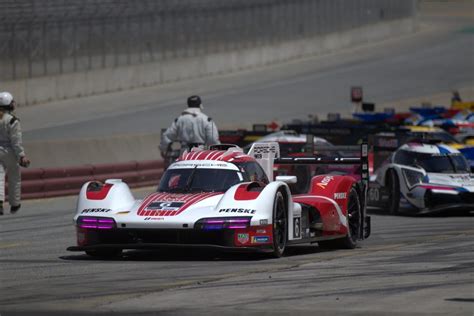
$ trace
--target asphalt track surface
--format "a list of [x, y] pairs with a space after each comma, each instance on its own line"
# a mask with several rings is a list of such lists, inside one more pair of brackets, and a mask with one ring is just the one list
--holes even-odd
[[[74, 197], [44, 200], [25, 201], [19, 214], [0, 216], [0, 315], [152, 315], [203, 315], [208, 313], [277, 315], [298, 314], [340, 315], [474, 315], [474, 220], [472, 215], [427, 217], [389, 216], [382, 213], [372, 214], [373, 235], [354, 250], [321, 251], [316, 245], [295, 247], [282, 259], [267, 259], [259, 256], [175, 251], [130, 251], [118, 260], [97, 260], [80, 253], [68, 253], [65, 248], [76, 243], [72, 221], [76, 201]], [[380, 44], [315, 59], [309, 59], [276, 67], [167, 86], [61, 102], [22, 109], [20, 114], [25, 130], [25, 140], [66, 139], [159, 131], [182, 109], [182, 101], [189, 93], [204, 92], [207, 112], [223, 126], [234, 124], [238, 113], [239, 124], [277, 118], [305, 117], [307, 113], [347, 111], [349, 87], [354, 84], [365, 85], [367, 100], [384, 102], [432, 94], [456, 88], [472, 86], [474, 81], [472, 15], [472, 11], [429, 16], [422, 21], [425, 28], [418, 34]], [[136, 196], [143, 196], [148, 190], [140, 190]]]
[[170, 123], [185, 107], [186, 96], [199, 93], [203, 98], [206, 113], [211, 116], [220, 128], [250, 127], [252, 123], [268, 122], [272, 120], [285, 121], [295, 118], [306, 119], [308, 114], [316, 114], [323, 119], [328, 112], [347, 114], [352, 110], [349, 100], [350, 86], [363, 85], [365, 100], [383, 104], [397, 108], [397, 101], [461, 89], [474, 87], [474, 4], [444, 4], [444, 7], [428, 10], [421, 15], [419, 32], [399, 38], [390, 38], [380, 43], [348, 49], [338, 53], [295, 61], [281, 65], [214, 77], [79, 99], [62, 101], [19, 109], [18, 113], [22, 120], [25, 141], [35, 141], [95, 138], [146, 133], [159, 133], [162, 128], [168, 127]]
[[[0, 273], [1, 281], [0, 312], [1, 316], [16, 315], [89, 315], [93, 314], [142, 315], [203, 315], [208, 313], [280, 315], [305, 313], [325, 315], [471, 315], [474, 311], [474, 291], [473, 278], [474, 216], [417, 217], [403, 216], [389, 216], [382, 213], [372, 214], [373, 235], [354, 250], [323, 250], [314, 245], [300, 246], [290, 249], [286, 257], [278, 259], [270, 259], [257, 255], [186, 251], [128, 251], [122, 258], [111, 260], [96, 259], [80, 253], [66, 251], [67, 247], [75, 244], [75, 235], [72, 219], [76, 198], [60, 198], [48, 200], [27, 201], [19, 214], [0, 216]], [[148, 190], [142, 190], [135, 193], [142, 197]]]

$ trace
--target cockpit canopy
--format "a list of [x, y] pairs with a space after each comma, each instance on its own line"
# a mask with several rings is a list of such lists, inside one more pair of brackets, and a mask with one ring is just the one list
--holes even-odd
[[225, 192], [232, 186], [241, 182], [256, 181], [264, 183], [268, 183], [269, 181], [262, 167], [255, 161], [247, 161], [231, 163], [219, 161], [220, 162], [192, 161], [185, 161], [175, 163], [168, 168], [163, 176], [159, 186], [158, 191], [163, 192], [181, 193], [204, 192]]
[[470, 168], [464, 156], [459, 153], [452, 153], [440, 154], [416, 152], [402, 149], [395, 153], [394, 159], [394, 163], [419, 168], [423, 168], [426, 172], [433, 173], [470, 173]]

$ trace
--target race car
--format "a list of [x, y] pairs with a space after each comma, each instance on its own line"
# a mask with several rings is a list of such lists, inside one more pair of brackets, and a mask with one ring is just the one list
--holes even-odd
[[466, 211], [474, 211], [474, 177], [471, 173], [465, 157], [457, 150], [446, 145], [436, 145], [418, 142], [412, 142], [403, 145], [391, 155], [386, 160], [371, 178], [368, 195], [368, 205], [382, 208], [388, 210], [392, 215], [403, 211], [422, 214], [453, 210]]
[[289, 245], [318, 242], [321, 247], [354, 248], [358, 241], [370, 236], [370, 218], [365, 213], [365, 185], [368, 173], [364, 173], [365, 182], [359, 182], [351, 176], [321, 175], [313, 177], [311, 187], [305, 194], [291, 195], [288, 184], [297, 181], [296, 176], [278, 177], [273, 181], [273, 163], [321, 163], [360, 164], [366, 166], [367, 146], [363, 147], [364, 157], [324, 159], [316, 157], [303, 159], [280, 157], [278, 143], [256, 143], [246, 155], [241, 148], [219, 145], [214, 146], [209, 150], [195, 148], [190, 152], [183, 153], [177, 161], [169, 166], [161, 179], [158, 191], [142, 199], [135, 199], [126, 183], [119, 180], [108, 180], [104, 183], [92, 182], [85, 183], [80, 192], [74, 221], [77, 232], [77, 246], [69, 247], [69, 251], [83, 251], [92, 256], [117, 256], [125, 249], [147, 249], [173, 247], [200, 247], [243, 252], [249, 251], [266, 252], [275, 257], [281, 257]]
[[[256, 141], [259, 142], [277, 142], [279, 146], [280, 155], [291, 157], [306, 157], [316, 155], [320, 157], [341, 156], [354, 156], [354, 149], [359, 152], [359, 146], [335, 146], [323, 138], [304, 134], [299, 134], [294, 131], [288, 130], [283, 130], [266, 135]], [[360, 180], [359, 165], [343, 165], [339, 164], [329, 165], [302, 165], [274, 164], [273, 172], [275, 176], [294, 175], [298, 177], [298, 182], [294, 184], [290, 184], [290, 188], [293, 193], [305, 193], [310, 186], [312, 177], [319, 174], [350, 174]], [[251, 144], [243, 150], [251, 148]]]
[[460, 151], [461, 153], [467, 160], [472, 172], [474, 172], [474, 146], [467, 144], [460, 143], [456, 138], [447, 132], [442, 129], [437, 127], [419, 126], [403, 126], [398, 129], [396, 133], [400, 139], [402, 144], [413, 140], [424, 140], [442, 143]]

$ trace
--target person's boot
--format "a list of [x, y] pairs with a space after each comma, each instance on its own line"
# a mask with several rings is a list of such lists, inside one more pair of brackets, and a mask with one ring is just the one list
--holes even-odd
[[19, 204], [15, 206], [12, 205], [10, 209], [11, 214], [14, 214], [20, 209], [21, 205], [22, 204]]
[[0, 216], [4, 214], [3, 209], [4, 211], [3, 206], [3, 201], [0, 201]]

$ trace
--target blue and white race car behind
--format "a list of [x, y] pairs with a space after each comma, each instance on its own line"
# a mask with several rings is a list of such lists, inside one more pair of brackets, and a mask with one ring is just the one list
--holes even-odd
[[368, 195], [368, 205], [382, 208], [393, 214], [397, 214], [403, 211], [421, 214], [448, 211], [474, 211], [474, 175], [470, 173], [470, 169], [464, 156], [457, 150], [446, 145], [435, 145], [416, 142], [412, 142], [401, 146], [376, 171], [371, 178]]

